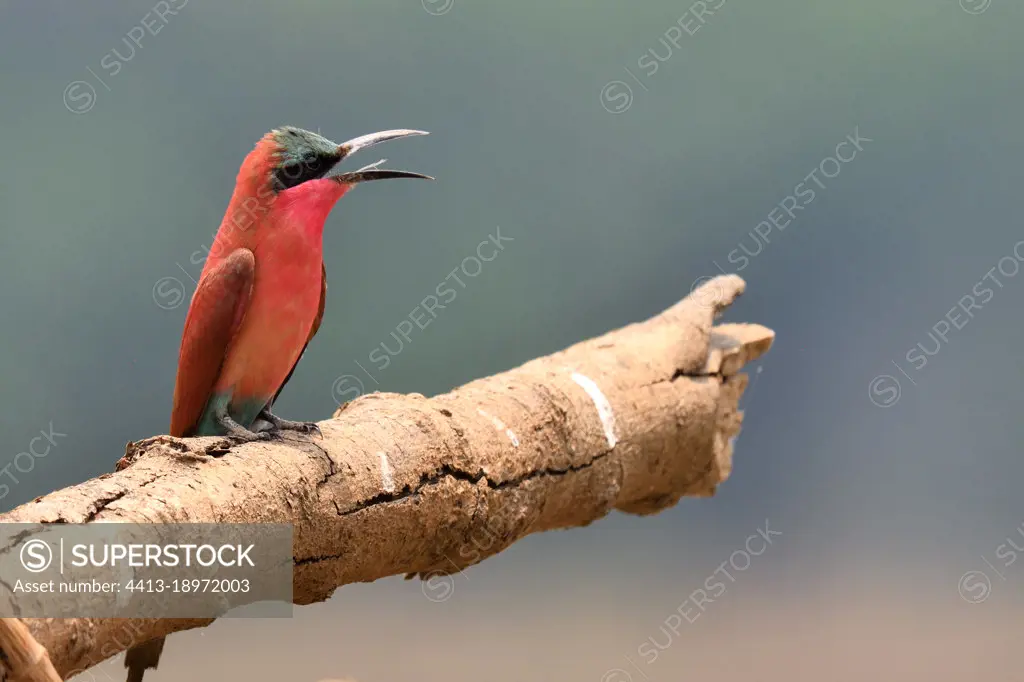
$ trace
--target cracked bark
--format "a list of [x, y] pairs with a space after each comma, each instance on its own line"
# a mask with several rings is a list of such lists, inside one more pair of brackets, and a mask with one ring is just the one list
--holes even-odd
[[[294, 603], [307, 604], [325, 600], [340, 586], [399, 574], [422, 577], [459, 570], [497, 553], [530, 533], [587, 525], [614, 510], [647, 515], [674, 505], [682, 496], [709, 496], [730, 473], [733, 442], [743, 418], [737, 404], [747, 382], [741, 366], [768, 351], [775, 334], [761, 325], [714, 324], [715, 317], [743, 292], [744, 282], [736, 275], [714, 278], [662, 314], [427, 400], [423, 395], [369, 394], [341, 406], [330, 420], [320, 422], [324, 439], [300, 437], [233, 447], [218, 438], [173, 439], [165, 435], [129, 444], [115, 472], [50, 494], [0, 516], [0, 522], [78, 523], [91, 521], [293, 523]], [[154, 637], [208, 624], [211, 619], [78, 619], [23, 619], [64, 677]]]

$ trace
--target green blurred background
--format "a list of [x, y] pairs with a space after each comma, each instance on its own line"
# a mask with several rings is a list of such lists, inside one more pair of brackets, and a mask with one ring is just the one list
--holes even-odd
[[[379, 148], [394, 166], [437, 175], [436, 183], [373, 183], [343, 199], [324, 232], [331, 287], [325, 322], [278, 406], [286, 418], [323, 418], [355, 390], [437, 393], [658, 312], [718, 271], [740, 271], [749, 288], [727, 319], [764, 323], [778, 332], [775, 349], [753, 368], [733, 475], [713, 499], [688, 501], [654, 518], [614, 515], [588, 528], [535, 536], [453, 579], [446, 599], [398, 578], [342, 589], [326, 604], [300, 609], [293, 621], [227, 622], [172, 638], [150, 682], [175, 679], [316, 680], [351, 675], [362, 682], [394, 680], [590, 680], [763, 679], [1024, 680], [1019, 654], [1024, 562], [1009, 561], [1008, 539], [1024, 548], [1022, 369], [1024, 224], [1020, 210], [1024, 145], [1024, 5], [1010, 0], [691, 2], [380, 0], [373, 2], [81, 2], [6, 0], [0, 4], [0, 122], [5, 126], [0, 181], [0, 378], [0, 468], [7, 466], [1, 510], [112, 469], [126, 442], [166, 431], [182, 322], [204, 253], [223, 214], [240, 161], [264, 132], [283, 123], [310, 128], [336, 140], [396, 126], [430, 130], [432, 136]], [[497, 229], [511, 242], [381, 369], [369, 357], [421, 300]], [[667, 637], [663, 621], [766, 521], [783, 534], [698, 620]], [[758, 227], [802, 182], [816, 193], [785, 229]], [[56, 444], [45, 457], [14, 460], [42, 429]], [[832, 166], [837, 144], [856, 133], [867, 139], [851, 161]], [[664, 647], [653, 662], [637, 651], [651, 637]], [[951, 311], [968, 294], [982, 305], [968, 316]], [[123, 679], [116, 660], [95, 673]]]

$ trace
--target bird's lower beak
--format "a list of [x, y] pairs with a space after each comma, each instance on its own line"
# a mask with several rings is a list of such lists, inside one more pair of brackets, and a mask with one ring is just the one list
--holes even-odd
[[324, 177], [348, 184], [353, 184], [375, 180], [399, 178], [415, 178], [433, 180], [433, 177], [417, 173], [405, 171], [384, 169], [379, 168], [380, 164], [385, 163], [383, 159], [375, 163], [353, 171], [344, 171], [339, 168], [342, 160], [362, 149], [384, 142], [405, 137], [429, 134], [423, 131], [399, 129], [379, 132], [358, 137], [343, 143], [337, 149], [339, 161]]

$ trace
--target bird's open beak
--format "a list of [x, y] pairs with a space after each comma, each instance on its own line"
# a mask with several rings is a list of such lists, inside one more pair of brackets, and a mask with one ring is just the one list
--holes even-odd
[[362, 149], [387, 141], [411, 136], [428, 135], [425, 131], [399, 129], [383, 131], [358, 137], [343, 143], [337, 147], [339, 162], [322, 177], [346, 183], [353, 184], [375, 180], [398, 178], [416, 178], [433, 180], [433, 177], [417, 173], [405, 171], [384, 169], [379, 168], [380, 164], [385, 163], [385, 159], [353, 171], [344, 171], [339, 168], [342, 160]]

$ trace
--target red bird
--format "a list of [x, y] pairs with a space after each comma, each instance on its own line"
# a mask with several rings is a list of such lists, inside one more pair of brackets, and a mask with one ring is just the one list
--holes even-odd
[[[427, 133], [414, 130], [391, 130], [359, 137], [339, 145], [313, 132], [285, 126], [266, 134], [242, 163], [232, 198], [210, 251], [184, 323], [169, 434], [176, 437], [225, 435], [238, 442], [270, 439], [282, 430], [315, 431], [316, 423], [284, 420], [269, 411], [320, 325], [325, 305], [326, 275], [322, 257], [322, 235], [326, 218], [337, 201], [357, 183], [390, 178], [431, 178], [422, 174], [377, 168], [383, 161], [347, 173], [339, 168], [343, 160], [360, 149], [394, 139]], [[161, 637], [127, 651], [128, 682], [141, 682], [145, 670], [156, 666], [164, 643]]]
[[[323, 315], [326, 289], [326, 273], [322, 258], [322, 235], [326, 218], [337, 201], [357, 183], [388, 178], [431, 178], [416, 173], [377, 169], [381, 162], [350, 173], [340, 170], [341, 161], [359, 149], [393, 139], [427, 133], [410, 130], [387, 131], [360, 137], [339, 145], [309, 131], [284, 126], [265, 135], [243, 162], [228, 209], [213, 243], [186, 318], [180, 352], [170, 429], [170, 436], [228, 435], [239, 441], [265, 439], [282, 429], [310, 431], [312, 423], [283, 421], [269, 411], [275, 399], [291, 375], [308, 342], [317, 332]], [[258, 417], [269, 424], [269, 430], [253, 430]]]

